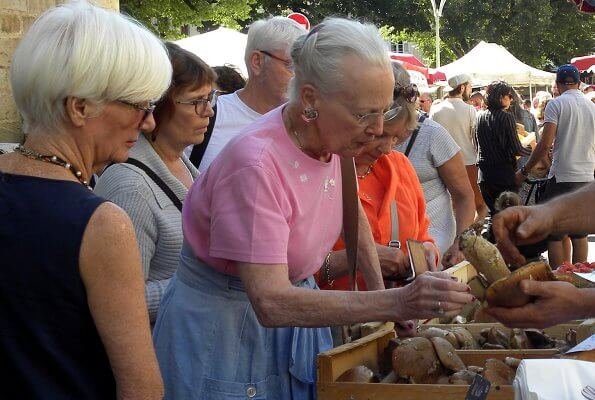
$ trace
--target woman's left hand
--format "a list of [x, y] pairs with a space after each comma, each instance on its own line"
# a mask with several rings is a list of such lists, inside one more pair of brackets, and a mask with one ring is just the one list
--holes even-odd
[[439, 256], [439, 252], [437, 248], [434, 243], [425, 241], [427, 242], [423, 242], [425, 255], [429, 270], [433, 272], [439, 270], [438, 263]]

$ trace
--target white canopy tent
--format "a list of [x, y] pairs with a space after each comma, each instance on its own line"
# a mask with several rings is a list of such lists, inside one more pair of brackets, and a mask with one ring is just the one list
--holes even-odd
[[472, 77], [474, 85], [486, 85], [495, 80], [503, 80], [514, 86], [523, 86], [542, 85], [550, 85], [555, 78], [555, 74], [540, 70], [525, 64], [512, 55], [507, 49], [502, 46], [495, 43], [487, 43], [482, 41], [465, 55], [452, 63], [442, 66], [438, 70], [445, 73], [448, 78], [454, 75], [465, 73]]
[[244, 56], [247, 38], [247, 35], [237, 31], [227, 28], [221, 27], [216, 30], [182, 39], [175, 42], [181, 47], [197, 55], [211, 66], [218, 66], [226, 64], [230, 64], [238, 68], [246, 78], [248, 75], [244, 60]]

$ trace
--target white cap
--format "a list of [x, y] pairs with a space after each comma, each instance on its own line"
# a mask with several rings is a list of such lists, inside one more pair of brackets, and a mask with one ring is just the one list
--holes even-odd
[[460, 85], [471, 82], [471, 77], [467, 74], [460, 74], [452, 76], [448, 79], [448, 86], [444, 88], [448, 92], [452, 91], [453, 90]]

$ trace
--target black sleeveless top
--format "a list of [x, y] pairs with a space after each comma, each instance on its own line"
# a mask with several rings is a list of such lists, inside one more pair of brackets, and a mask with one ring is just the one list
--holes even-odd
[[79, 252], [84, 231], [92, 214], [104, 200], [94, 194], [79, 183], [0, 173], [0, 371], [0, 398], [25, 399], [116, 399], [115, 383], [108, 359], [88, 307], [85, 288], [79, 273]]

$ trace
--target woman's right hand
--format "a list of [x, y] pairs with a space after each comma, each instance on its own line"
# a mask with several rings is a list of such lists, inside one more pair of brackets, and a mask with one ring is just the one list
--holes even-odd
[[383, 277], [387, 279], [403, 279], [410, 276], [410, 261], [403, 251], [395, 247], [392, 247], [376, 244], [376, 248], [382, 272]]
[[456, 278], [444, 272], [427, 272], [417, 277], [411, 284], [393, 291], [397, 296], [397, 313], [394, 320], [420, 319], [427, 319], [448, 316], [454, 316], [467, 304], [474, 300], [474, 296], [470, 294], [470, 288], [465, 284], [458, 282]]

